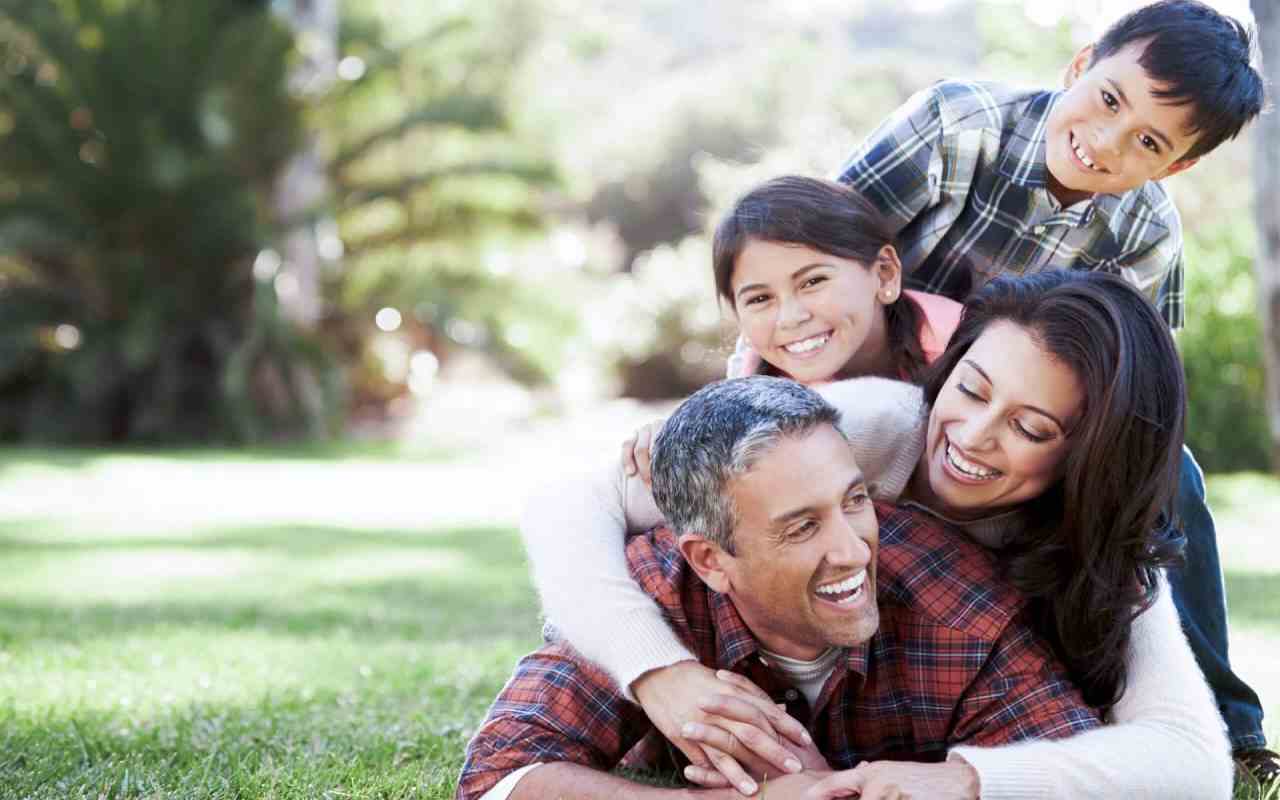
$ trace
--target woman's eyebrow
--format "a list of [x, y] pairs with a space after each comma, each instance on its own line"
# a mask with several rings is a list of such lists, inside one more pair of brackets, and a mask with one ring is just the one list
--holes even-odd
[[[1019, 404], [1024, 408], [1044, 416], [1054, 422], [1060, 430], [1065, 431], [1067, 430], [1062, 421], [1055, 415], [1043, 409], [1033, 405], [1027, 404]], [[970, 359], [966, 358], [961, 361], [966, 364], [976, 371], [986, 380], [988, 384], [995, 385], [990, 377], [977, 363]]]

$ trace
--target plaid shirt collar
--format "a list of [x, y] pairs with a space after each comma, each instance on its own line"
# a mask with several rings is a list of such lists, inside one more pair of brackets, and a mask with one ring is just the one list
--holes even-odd
[[[723, 668], [733, 671], [750, 658], [762, 658], [760, 644], [741, 617], [729, 596], [713, 591], [708, 586], [707, 591], [709, 608], [715, 637], [716, 661]], [[864, 643], [843, 649], [842, 659], [836, 663], [844, 663], [849, 670], [865, 678], [867, 671], [869, 643]]]
[[1121, 201], [1116, 195], [1098, 194], [1067, 207], [1062, 207], [1049, 190], [1049, 177], [1046, 160], [1048, 119], [1050, 114], [1063, 95], [1061, 91], [1045, 91], [1032, 98], [1015, 122], [1012, 135], [1008, 139], [1010, 145], [1002, 149], [1000, 158], [995, 168], [998, 174], [1013, 183], [1029, 190], [1042, 190], [1050, 204], [1060, 207], [1056, 219], [1074, 227], [1081, 227], [1090, 223], [1100, 208], [1108, 218]]

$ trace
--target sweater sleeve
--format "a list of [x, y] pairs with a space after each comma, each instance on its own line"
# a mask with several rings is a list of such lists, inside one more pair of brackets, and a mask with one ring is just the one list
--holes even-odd
[[662, 517], [643, 481], [625, 475], [616, 458], [609, 466], [546, 485], [531, 495], [521, 521], [521, 531], [531, 563], [533, 579], [542, 599], [544, 613], [552, 625], [584, 656], [598, 663], [633, 701], [630, 684], [645, 672], [695, 657], [670, 628], [658, 605], [640, 587], [631, 576], [625, 553], [625, 535], [661, 525]]
[[1167, 584], [1161, 586], [1156, 602], [1134, 621], [1128, 656], [1128, 680], [1125, 693], [1111, 711], [1110, 725], [1063, 740], [1029, 742], [993, 748], [957, 747], [950, 750], [950, 759], [962, 758], [978, 770], [982, 800], [1009, 798], [1067, 798], [1108, 796], [1140, 798], [1185, 798], [1199, 800], [1232, 797], [1232, 763], [1224, 726], [1180, 626]]

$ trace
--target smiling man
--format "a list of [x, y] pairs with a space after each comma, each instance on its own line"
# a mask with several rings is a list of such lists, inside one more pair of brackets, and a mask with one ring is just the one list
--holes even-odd
[[[874, 758], [932, 762], [915, 767], [938, 789], [929, 796], [978, 797], [977, 773], [962, 760], [943, 761], [952, 744], [995, 745], [1024, 739], [1067, 736], [1099, 725], [1057, 662], [1021, 619], [1022, 597], [1000, 580], [991, 555], [970, 541], [913, 512], [872, 504], [862, 472], [837, 424], [839, 414], [813, 391], [786, 379], [755, 377], [712, 384], [679, 406], [658, 437], [651, 471], [655, 498], [670, 526], [631, 539], [626, 554], [632, 574], [702, 663], [745, 676], [764, 694], [721, 699], [725, 718], [767, 717], [803, 758], [787, 764], [790, 773], [767, 782], [770, 800], [801, 796], [835, 769], [849, 769]], [[642, 786], [606, 771], [664, 751], [645, 715], [604, 672], [562, 642], [550, 642], [522, 660], [468, 747], [457, 795], [465, 800], [519, 798], [739, 797], [734, 789], [692, 790]], [[866, 772], [863, 797], [879, 797], [874, 772]]]

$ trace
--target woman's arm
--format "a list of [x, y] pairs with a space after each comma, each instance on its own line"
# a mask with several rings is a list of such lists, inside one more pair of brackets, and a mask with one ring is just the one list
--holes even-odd
[[632, 580], [625, 555], [625, 534], [647, 530], [663, 522], [649, 490], [638, 477], [627, 477], [616, 460], [592, 472], [551, 483], [531, 495], [521, 522], [521, 531], [531, 563], [534, 583], [540, 593], [546, 617], [559, 633], [586, 657], [598, 663], [615, 680], [631, 700], [631, 683], [644, 672], [695, 657], [670, 629], [658, 605]]
[[1112, 709], [1108, 726], [1066, 739], [1023, 743], [997, 748], [956, 747], [951, 750], [950, 758], [963, 758], [979, 771], [981, 798], [1069, 798], [1102, 796], [1204, 800], [1232, 797], [1232, 762], [1223, 723], [1179, 624], [1167, 584], [1162, 582], [1155, 604], [1134, 621], [1128, 656], [1128, 675], [1125, 693]]

